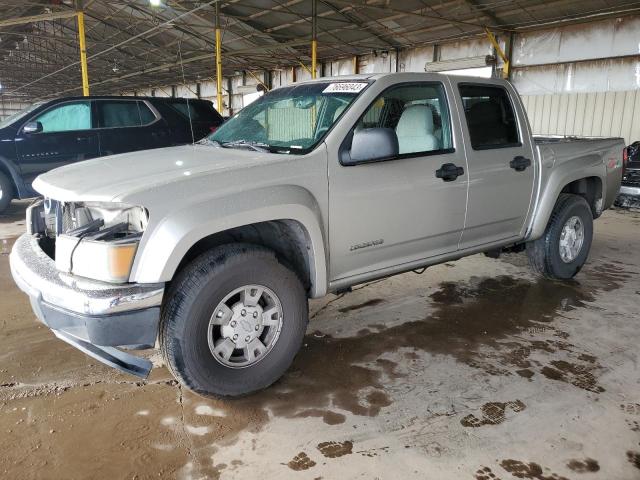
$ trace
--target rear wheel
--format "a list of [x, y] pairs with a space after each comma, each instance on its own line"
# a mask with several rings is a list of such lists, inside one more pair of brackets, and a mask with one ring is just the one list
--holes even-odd
[[0, 213], [4, 212], [9, 206], [14, 195], [12, 182], [6, 174], [0, 172]]
[[544, 234], [541, 238], [527, 243], [527, 252], [530, 264], [536, 272], [548, 278], [563, 279], [573, 278], [580, 270], [588, 257], [593, 235], [593, 218], [591, 209], [583, 197], [571, 194], [561, 194], [557, 201]]
[[161, 349], [168, 365], [175, 377], [189, 388], [203, 395], [234, 396], [246, 394], [268, 387], [280, 377], [290, 365], [301, 345], [308, 321], [308, 304], [303, 286], [296, 274], [280, 263], [272, 251], [252, 245], [234, 244], [216, 248], [198, 257], [182, 270], [172, 285], [163, 311], [160, 332]]

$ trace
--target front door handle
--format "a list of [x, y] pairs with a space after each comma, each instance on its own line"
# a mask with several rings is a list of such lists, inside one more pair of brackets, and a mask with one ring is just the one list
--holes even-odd
[[446, 182], [448, 182], [456, 180], [458, 176], [464, 175], [464, 171], [463, 167], [459, 167], [452, 163], [444, 163], [435, 173], [436, 177], [441, 179]]
[[517, 156], [512, 159], [509, 164], [512, 169], [513, 169], [518, 172], [520, 172], [524, 171], [527, 167], [531, 166], [531, 160], [522, 156]]

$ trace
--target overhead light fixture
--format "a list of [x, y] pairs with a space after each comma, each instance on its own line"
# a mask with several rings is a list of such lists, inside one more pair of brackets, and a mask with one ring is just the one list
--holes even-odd
[[162, 0], [149, 0], [150, 5], [153, 7], [159, 7], [163, 6]]
[[484, 56], [470, 57], [458, 59], [454, 59], [432, 62], [427, 62], [424, 69], [427, 72], [435, 72], [483, 67], [489, 66], [495, 64], [496, 60], [494, 56], [488, 55]]

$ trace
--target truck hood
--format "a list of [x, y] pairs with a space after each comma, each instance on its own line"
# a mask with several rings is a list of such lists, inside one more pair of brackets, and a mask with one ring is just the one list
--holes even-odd
[[178, 181], [185, 178], [232, 170], [238, 170], [281, 160], [283, 155], [259, 152], [243, 149], [219, 148], [207, 145], [188, 145], [135, 152], [99, 158], [65, 166], [45, 173], [36, 178], [33, 184], [34, 189], [42, 195], [61, 201], [116, 201], [119, 197], [143, 190]]

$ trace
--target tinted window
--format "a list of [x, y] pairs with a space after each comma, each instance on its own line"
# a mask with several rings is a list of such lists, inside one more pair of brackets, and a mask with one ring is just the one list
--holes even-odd
[[151, 123], [156, 120], [156, 117], [149, 107], [143, 102], [138, 102], [142, 126]]
[[32, 120], [42, 123], [43, 132], [58, 132], [92, 129], [91, 114], [91, 105], [89, 101], [79, 101], [66, 103], [50, 109]]
[[134, 127], [144, 125], [152, 122], [156, 118], [150, 110], [148, 106], [143, 102], [135, 101], [126, 101], [110, 100], [108, 101], [98, 101], [98, 114], [100, 127], [106, 128], [121, 127]]
[[519, 145], [517, 124], [514, 112], [507, 91], [501, 87], [474, 85], [459, 85], [461, 95], [473, 149], [482, 149], [506, 147]]
[[203, 101], [190, 101], [182, 100], [180, 101], [172, 101], [168, 102], [171, 106], [188, 119], [189, 118], [194, 121], [212, 121], [221, 120], [221, 118], [210, 103]]
[[398, 137], [400, 154], [406, 154], [447, 150], [452, 148], [451, 130], [447, 104], [443, 86], [435, 83], [425, 83], [396, 86], [387, 90], [376, 99], [365, 113], [356, 126], [356, 130], [366, 128], [382, 127], [394, 129]]

